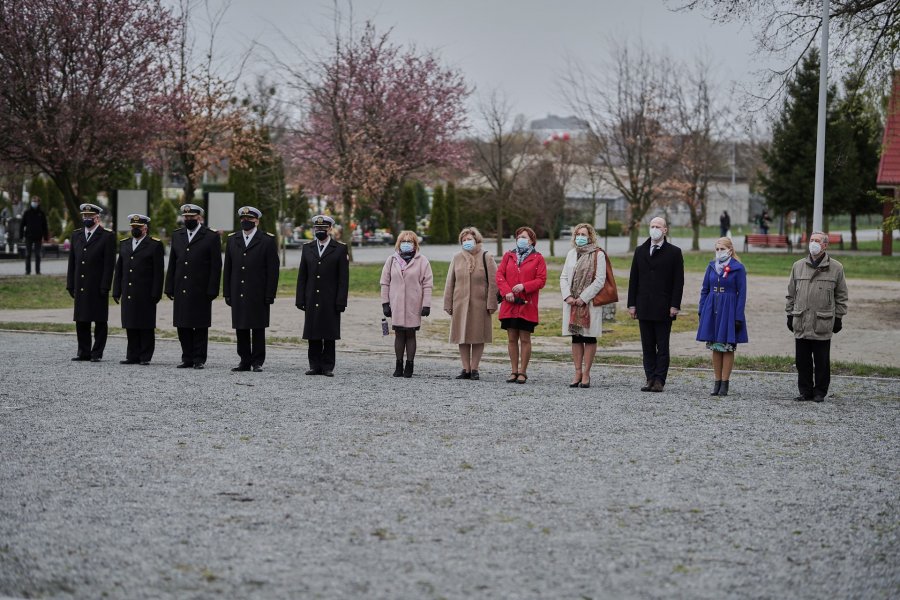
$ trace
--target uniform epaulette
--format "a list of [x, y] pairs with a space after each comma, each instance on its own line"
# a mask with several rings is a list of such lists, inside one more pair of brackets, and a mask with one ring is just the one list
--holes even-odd
[[151, 235], [151, 239], [155, 241], [159, 242], [162, 241], [158, 238], [156, 237], [152, 237]]
[[266, 236], [267, 235], [270, 237], [275, 237], [275, 234], [268, 232], [266, 232]]
[[229, 233], [227, 237], [231, 237], [237, 234], [237, 232], [235, 231], [231, 233]]
[[208, 228], [210, 232], [218, 233], [218, 231], [216, 229], [212, 228]]
[[176, 229], [175, 229], [173, 233], [176, 232], [180, 231], [186, 228], [182, 227], [181, 227]]
[[127, 238], [123, 238], [118, 241], [123, 242], [130, 240], [129, 239], [131, 238], [125, 237]]

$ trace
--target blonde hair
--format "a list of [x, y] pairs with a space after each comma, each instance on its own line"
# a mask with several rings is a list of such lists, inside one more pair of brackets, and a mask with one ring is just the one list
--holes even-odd
[[403, 241], [410, 241], [414, 244], [414, 248], [417, 253], [419, 249], [418, 235], [414, 232], [410, 230], [402, 230], [397, 236], [395, 244], [395, 251], [399, 252], [400, 244]]
[[461, 243], [464, 237], [468, 235], [472, 235], [477, 245], [483, 243], [483, 237], [479, 230], [476, 227], [470, 226], [462, 229], [458, 237], [458, 242]]
[[734, 249], [733, 242], [730, 238], [726, 237], [719, 237], [715, 242], [714, 247], [720, 245], [724, 246], [731, 251], [731, 258], [740, 261]]
[[576, 246], [575, 241], [576, 233], [579, 229], [586, 228], [588, 232], [588, 243], [591, 244], [596, 243], [596, 232], [592, 225], [585, 223], [580, 223], [572, 228], [571, 244], [574, 248]]

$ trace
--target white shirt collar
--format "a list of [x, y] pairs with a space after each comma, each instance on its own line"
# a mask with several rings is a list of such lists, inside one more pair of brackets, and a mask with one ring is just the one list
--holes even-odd
[[253, 228], [252, 230], [245, 232], [242, 229], [242, 233], [244, 238], [245, 244], [249, 244], [249, 243], [253, 238], [257, 230], [257, 228]]
[[92, 228], [89, 229], [85, 228], [85, 235], [87, 236], [91, 235], [96, 231], [99, 226], [99, 224], [95, 224]]
[[137, 248], [139, 244], [143, 241], [146, 236], [146, 234], [140, 238], [132, 238], [132, 247], [133, 251]]
[[316, 241], [317, 247], [319, 255], [321, 256], [324, 252], [331, 240], [331, 236], [328, 236], [325, 241], [324, 243], [320, 242], [317, 238]]

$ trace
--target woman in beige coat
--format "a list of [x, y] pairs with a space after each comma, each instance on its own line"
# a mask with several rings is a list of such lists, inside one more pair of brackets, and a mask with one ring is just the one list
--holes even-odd
[[482, 248], [483, 237], [475, 227], [467, 227], [461, 231], [458, 238], [463, 250], [455, 255], [450, 265], [444, 292], [444, 310], [451, 316], [450, 343], [458, 343], [463, 370], [456, 379], [480, 379], [478, 368], [484, 349], [484, 344], [492, 342], [492, 314], [497, 308], [496, 264], [493, 257]]

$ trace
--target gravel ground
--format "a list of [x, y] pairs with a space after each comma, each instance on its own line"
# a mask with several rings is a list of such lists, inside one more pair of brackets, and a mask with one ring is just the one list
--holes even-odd
[[794, 377], [775, 374], [735, 374], [730, 397], [709, 398], [709, 374], [674, 371], [665, 394], [640, 394], [641, 373], [634, 369], [597, 369], [592, 390], [567, 389], [569, 370], [558, 364], [535, 364], [528, 385], [504, 384], [505, 364], [484, 364], [482, 382], [455, 381], [456, 360], [422, 357], [412, 380], [390, 378], [391, 357], [367, 352], [338, 352], [337, 378], [305, 377], [303, 350], [270, 349], [265, 373], [230, 373], [236, 359], [233, 346], [213, 344], [206, 371], [176, 370], [178, 344], [161, 340], [151, 367], [119, 366], [125, 340], [111, 338], [104, 363], [71, 363], [72, 336], [0, 333], [7, 361], [0, 374], [0, 596], [55, 598], [347, 598], [552, 598], [899, 597], [900, 586], [900, 381], [836, 378], [826, 404], [793, 403]]

